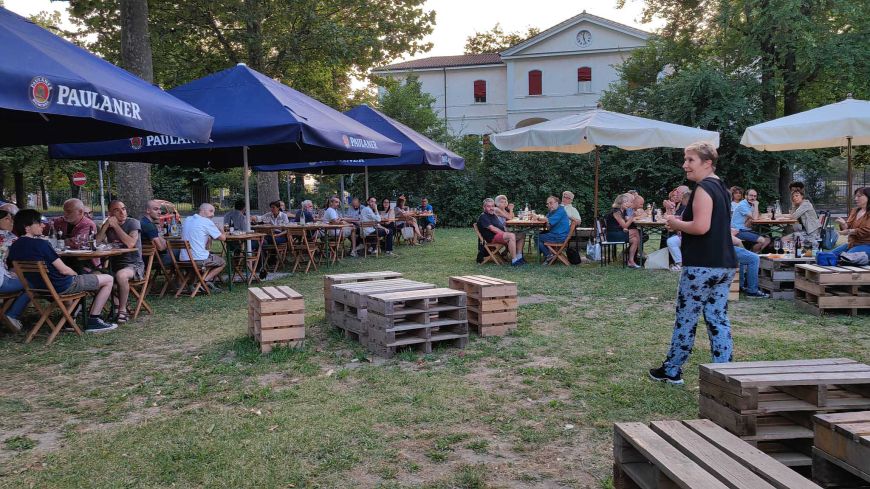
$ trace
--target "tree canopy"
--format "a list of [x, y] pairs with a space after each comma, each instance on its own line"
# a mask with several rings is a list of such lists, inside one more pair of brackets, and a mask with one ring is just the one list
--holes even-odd
[[535, 36], [540, 33], [540, 29], [535, 27], [529, 27], [525, 33], [518, 31], [504, 33], [500, 23], [496, 23], [494, 27], [488, 31], [482, 32], [475, 32], [475, 34], [467, 37], [464, 50], [466, 54], [498, 53]]

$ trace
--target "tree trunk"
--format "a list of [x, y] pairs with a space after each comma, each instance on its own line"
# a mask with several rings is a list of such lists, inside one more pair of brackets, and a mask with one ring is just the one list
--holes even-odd
[[16, 203], [19, 209], [23, 209], [27, 207], [27, 198], [24, 181], [24, 175], [22, 171], [14, 171], [14, 183], [15, 191]]
[[48, 198], [47, 191], [45, 183], [45, 178], [41, 178], [39, 182], [39, 188], [41, 196], [42, 204], [43, 211], [47, 211], [49, 206], [48, 205]]
[[[800, 112], [798, 76], [795, 50], [789, 47], [784, 57], [783, 72], [783, 101], [784, 111], [783, 116], [791, 115]], [[778, 188], [780, 196], [780, 203], [783, 209], [789, 208], [791, 203], [788, 187], [793, 178], [793, 171], [791, 165], [786, 161], [780, 162]]]
[[269, 203], [280, 199], [279, 194], [279, 172], [257, 172], [257, 184], [258, 208], [260, 212], [264, 214], [269, 211]]
[[[152, 55], [148, 25], [148, 7], [147, 0], [121, 0], [120, 4], [121, 18], [121, 66], [146, 81], [153, 82], [153, 75]], [[116, 162], [116, 182], [119, 198], [124, 201], [131, 215], [139, 215], [145, 208], [147, 201], [153, 198], [153, 192], [150, 173], [151, 165], [144, 163]]]

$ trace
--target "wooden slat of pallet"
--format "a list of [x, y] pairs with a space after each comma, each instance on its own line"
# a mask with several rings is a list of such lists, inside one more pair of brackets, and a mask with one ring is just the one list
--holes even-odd
[[324, 287], [323, 291], [325, 307], [325, 311], [328, 315], [332, 310], [332, 293], [331, 286], [337, 284], [349, 283], [366, 281], [385, 280], [393, 279], [402, 277], [401, 273], [389, 271], [383, 271], [379, 272], [371, 272], [324, 275]]
[[870, 383], [870, 373], [866, 370], [858, 371], [832, 372], [813, 372], [811, 378], [805, 373], [783, 373], [766, 375], [760, 374], [734, 375], [729, 379], [741, 387], [781, 386], [802, 385], [837, 384], [863, 384]]
[[479, 336], [483, 337], [498, 336], [505, 336], [512, 331], [516, 330], [517, 323], [492, 324], [488, 325], [476, 325], [469, 323], [470, 328], [475, 330]]
[[812, 412], [802, 413], [789, 413], [788, 418], [775, 414], [746, 414], [732, 410], [728, 407], [717, 402], [713, 399], [700, 394], [699, 399], [699, 416], [713, 421], [730, 432], [747, 440], [780, 440], [812, 438], [813, 434], [812, 430], [795, 422], [802, 421], [805, 425], [809, 425], [808, 415]]
[[867, 372], [869, 382], [870, 380], [870, 365], [855, 362], [853, 363], [848, 363], [828, 365], [797, 365], [784, 368], [778, 365], [772, 366], [760, 366], [746, 367], [729, 370], [724, 375], [721, 371], [714, 374], [717, 378], [729, 380], [738, 377], [743, 377], [757, 375], [781, 375], [806, 374], [848, 372]]
[[359, 308], [365, 308], [367, 303], [366, 297], [369, 295], [394, 291], [428, 289], [435, 288], [435, 284], [425, 283], [402, 279], [393, 279], [389, 280], [364, 282], [336, 285], [332, 286], [332, 298], [334, 302], [339, 302]]
[[283, 286], [278, 287], [257, 287], [249, 288], [249, 302], [262, 313], [285, 312], [304, 311], [304, 303], [303, 296], [289, 287]]
[[283, 327], [304, 326], [304, 313], [268, 314], [262, 314], [256, 310], [249, 311], [250, 316], [258, 323], [258, 327], [262, 329], [285, 328]]
[[263, 342], [260, 343], [260, 349], [262, 353], [267, 353], [271, 352], [274, 348], [279, 346], [283, 347], [294, 348], [302, 347], [304, 344], [304, 340], [293, 340], [291, 341], [285, 341]]
[[468, 308], [468, 319], [470, 323], [477, 325], [486, 325], [512, 323], [517, 323], [517, 311], [505, 311], [481, 312], [471, 308]]
[[775, 487], [782, 489], [817, 489], [818, 486], [785, 466], [775, 459], [724, 430], [709, 420], [690, 420], [684, 421], [685, 425], [733, 459], [737, 461]]
[[[624, 447], [628, 445], [642, 454], [645, 459], [652, 463], [678, 487], [685, 488], [699, 488], [720, 489], [728, 487], [705, 471], [685, 455], [665, 441], [648, 427], [641, 423], [614, 423], [614, 435], [622, 437], [623, 442], [617, 446]], [[630, 463], [620, 462], [621, 467], [633, 477], [646, 475], [637, 473], [627, 467]], [[643, 480], [635, 480], [641, 487], [650, 487], [653, 481]], [[615, 453], [615, 457], [618, 461], [622, 456]]]
[[265, 342], [295, 340], [304, 339], [305, 335], [305, 327], [296, 327], [294, 328], [264, 329], [260, 330], [260, 341]]
[[516, 310], [518, 309], [518, 299], [515, 297], [503, 297], [483, 299], [483, 300], [469, 295], [467, 298], [467, 305], [483, 312], [497, 311]]
[[458, 290], [463, 290], [469, 294], [482, 299], [494, 297], [509, 297], [517, 295], [517, 284], [513, 282], [481, 275], [474, 275], [470, 276], [451, 276], [449, 279], [449, 287]]
[[842, 460], [817, 447], [813, 447], [812, 451], [813, 461], [813, 478], [825, 487], [850, 488], [855, 488], [860, 489], [864, 487], [870, 487], [870, 466], [857, 467]]
[[820, 284], [826, 285], [870, 285], [870, 267], [866, 266], [856, 267], [825, 267], [817, 265], [807, 264], [800, 264], [795, 267], [797, 277], [803, 276], [806, 280]]
[[376, 294], [369, 294], [367, 298], [367, 308], [372, 312], [386, 316], [400, 314], [406, 314], [404, 304], [408, 304], [410, 309], [416, 309], [412, 313], [419, 311], [427, 311], [435, 307], [446, 308], [444, 307], [466, 308], [465, 293], [457, 290], [446, 288], [432, 288], [430, 289], [380, 293]]

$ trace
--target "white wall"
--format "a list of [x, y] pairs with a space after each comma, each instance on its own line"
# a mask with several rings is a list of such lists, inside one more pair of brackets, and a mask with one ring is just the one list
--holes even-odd
[[[603, 49], [628, 48], [638, 47], [645, 44], [645, 39], [608, 28], [589, 21], [582, 21], [577, 24], [532, 45], [514, 55], [521, 55], [592, 51]], [[576, 43], [577, 33], [582, 30], [588, 30], [592, 36], [592, 41], [588, 46], [582, 47]]]

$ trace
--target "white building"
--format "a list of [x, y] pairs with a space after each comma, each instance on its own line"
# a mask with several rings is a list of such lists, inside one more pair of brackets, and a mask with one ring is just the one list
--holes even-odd
[[644, 45], [650, 33], [589, 14], [584, 12], [500, 53], [432, 57], [389, 65], [373, 70], [373, 74], [403, 80], [411, 73], [419, 78], [423, 91], [436, 98], [436, 112], [447, 121], [448, 127], [454, 135], [487, 134], [525, 126], [575, 113], [595, 107], [604, 90], [618, 78], [616, 67], [622, 64], [633, 50]]

